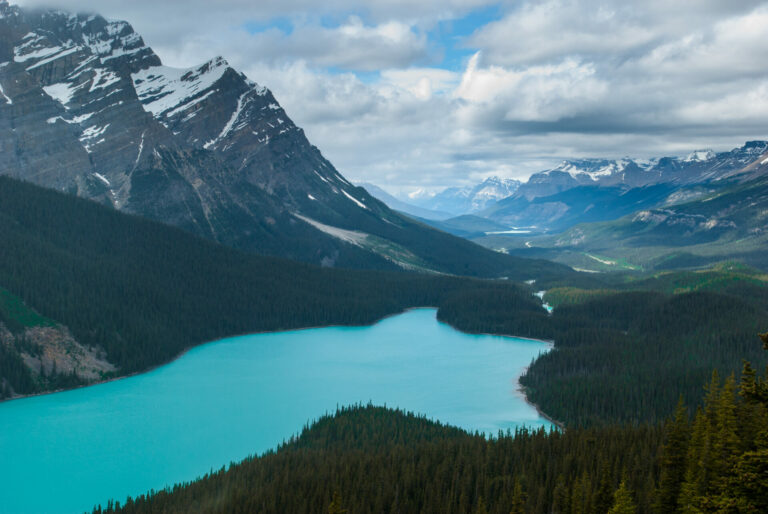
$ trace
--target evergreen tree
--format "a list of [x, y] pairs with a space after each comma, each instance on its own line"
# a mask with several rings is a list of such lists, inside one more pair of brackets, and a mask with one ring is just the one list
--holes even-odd
[[478, 498], [478, 501], [476, 507], [474, 510], [474, 514], [488, 514], [488, 511], [484, 500], [482, 496]]
[[594, 508], [596, 512], [604, 513], [610, 509], [613, 503], [614, 490], [613, 487], [613, 476], [608, 462], [604, 460], [601, 465], [598, 489], [595, 495]]
[[703, 409], [699, 408], [695, 415], [690, 438], [686, 460], [686, 468], [684, 480], [680, 487], [680, 495], [678, 501], [679, 511], [691, 514], [699, 512], [698, 507], [705, 492], [706, 484], [706, 474], [703, 466], [704, 455], [707, 450], [707, 425], [706, 416]]
[[615, 491], [613, 506], [608, 510], [608, 514], [636, 514], [637, 509], [625, 479], [621, 481], [619, 488]]
[[328, 508], [328, 514], [346, 514], [348, 511], [342, 507], [342, 500], [340, 492], [336, 489], [333, 494], [332, 500]]
[[569, 492], [564, 475], [560, 475], [558, 478], [553, 492], [552, 509], [551, 508], [553, 514], [561, 514], [570, 512], [569, 503]]
[[525, 507], [527, 496], [524, 491], [520, 479], [515, 480], [511, 505], [510, 514], [525, 514]]
[[659, 512], [670, 513], [677, 512], [678, 502], [681, 485], [685, 478], [686, 468], [686, 460], [688, 452], [688, 443], [690, 432], [688, 411], [681, 396], [678, 402], [673, 419], [666, 425], [666, 442], [662, 449], [661, 468], [661, 476], [659, 488], [657, 495], [656, 508]]
[[716, 494], [722, 493], [727, 487], [727, 476], [735, 463], [739, 450], [740, 442], [737, 432], [739, 422], [736, 418], [735, 387], [735, 379], [732, 374], [725, 381], [719, 395], [716, 412], [716, 433], [714, 439], [713, 450], [714, 450], [712, 487]]

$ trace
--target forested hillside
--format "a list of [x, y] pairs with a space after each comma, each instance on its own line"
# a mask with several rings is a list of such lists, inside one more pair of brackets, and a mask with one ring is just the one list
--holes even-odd
[[[712, 370], [716, 368], [726, 375], [740, 370], [742, 356], [763, 366], [768, 360], [751, 341], [768, 321], [768, 303], [748, 300], [748, 291], [736, 293], [693, 292], [675, 295], [638, 291], [602, 296], [578, 305], [564, 305], [555, 309], [553, 316], [555, 350], [537, 360], [521, 379], [530, 399], [550, 415], [570, 426], [611, 422], [658, 422], [669, 416], [676, 401], [681, 394], [690, 405], [699, 405], [703, 395], [702, 384], [706, 382]], [[768, 289], [760, 288], [764, 296]]]
[[[502, 280], [491, 282], [438, 275], [329, 269], [245, 253], [206, 241], [174, 228], [121, 213], [81, 199], [0, 177], [0, 285], [14, 301], [0, 302], [0, 318], [10, 335], [0, 333], [2, 394], [25, 394], [140, 371], [172, 359], [189, 346], [234, 334], [336, 324], [366, 324], [413, 306], [439, 306], [447, 294], [462, 290], [486, 290], [490, 296], [500, 291], [517, 296], [528, 311], [537, 310], [537, 304], [524, 289]], [[29, 329], [40, 325], [38, 318], [48, 325], [64, 324], [62, 341], [71, 333], [79, 351], [107, 359], [98, 377], [66, 373], [66, 384], [56, 377], [55, 358], [34, 377], [19, 355], [35, 357], [43, 351], [25, 346]]]
[[677, 273], [621, 284], [609, 282], [596, 289], [557, 288], [544, 297], [556, 306], [551, 317], [543, 309], [525, 310], [518, 295], [501, 290], [492, 297], [468, 292], [457, 292], [447, 297], [438, 313], [438, 318], [464, 331], [483, 333], [522, 334], [554, 341], [554, 350], [535, 360], [521, 379], [528, 398], [550, 416], [568, 426], [620, 423], [658, 422], [669, 416], [680, 394], [692, 405], [698, 405], [703, 399], [702, 385], [715, 367], [725, 374], [739, 371], [740, 358], [747, 358], [761, 366], [768, 363], [768, 357], [750, 343], [751, 337], [765, 326], [768, 315], [768, 288], [764, 282], [743, 274], [736, 275], [714, 271], [708, 274]]
[[[333, 417], [324, 417], [277, 450], [211, 474], [201, 480], [94, 510], [94, 513], [279, 512], [305, 513], [378, 512], [488, 513], [641, 513], [765, 512], [768, 506], [765, 488], [768, 469], [768, 377], [759, 378], [750, 364], [745, 363], [740, 388], [732, 375], [722, 382], [716, 372], [708, 384], [705, 402], [692, 419], [683, 403], [678, 403], [674, 418], [661, 425], [617, 425], [591, 429], [577, 428], [553, 433], [521, 431], [489, 440], [409, 414], [371, 406], [342, 409]], [[763, 335], [768, 350], [768, 335]]]

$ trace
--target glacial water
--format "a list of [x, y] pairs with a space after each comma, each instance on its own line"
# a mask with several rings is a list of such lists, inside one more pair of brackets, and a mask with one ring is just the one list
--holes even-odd
[[96, 504], [193, 479], [213, 469], [272, 448], [301, 429], [304, 424], [340, 406], [363, 402], [403, 408], [464, 428], [492, 433], [525, 425], [531, 427], [550, 426], [518, 393], [517, 378], [530, 361], [549, 348], [545, 343], [515, 338], [464, 334], [436, 321], [435, 309], [419, 309], [386, 319], [370, 327], [333, 327], [235, 337], [196, 347], [174, 362], [148, 373], [87, 388], [0, 404], [0, 513], [88, 512]]

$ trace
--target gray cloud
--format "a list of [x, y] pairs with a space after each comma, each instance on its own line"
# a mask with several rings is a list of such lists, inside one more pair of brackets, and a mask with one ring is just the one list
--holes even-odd
[[[473, 8], [496, 3], [486, 0], [367, 1], [329, 0], [322, 4], [308, 0], [133, 1], [113, 0], [49, 0], [69, 10], [89, 10], [130, 21], [167, 64], [190, 66], [220, 53], [255, 80], [271, 88], [293, 119], [305, 129], [310, 139], [351, 179], [368, 181], [397, 190], [458, 185], [494, 174], [522, 178], [568, 157], [645, 157], [680, 154], [701, 146], [723, 151], [751, 139], [768, 137], [768, 58], [768, 2], [749, 0], [677, 0], [613, 1], [585, 0], [503, 1], [500, 19], [479, 28], [463, 41], [467, 48], [479, 52], [460, 70], [441, 70], [427, 33], [440, 21], [462, 16]], [[252, 35], [244, 29], [247, 23], [268, 24], [273, 17], [290, 21], [292, 31], [267, 28]], [[360, 71], [380, 71], [373, 78]], [[21, 0], [24, 5], [37, 4], [36, 0]]]

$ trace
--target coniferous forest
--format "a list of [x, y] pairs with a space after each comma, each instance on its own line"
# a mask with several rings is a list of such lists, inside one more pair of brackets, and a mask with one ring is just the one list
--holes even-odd
[[[574, 428], [552, 432], [524, 430], [490, 439], [409, 414], [371, 406], [357, 406], [320, 419], [277, 450], [211, 474], [198, 481], [95, 509], [93, 513], [270, 512], [300, 512], [569, 513], [633, 513], [637, 512], [682, 513], [727, 512], [759, 513], [768, 511], [768, 372], [762, 378], [746, 360], [739, 385], [733, 375], [721, 379], [716, 371], [706, 386], [704, 405], [692, 413], [680, 399], [672, 418], [658, 425], [614, 425], [597, 428]], [[768, 334], [761, 336], [768, 351]]]
[[[129, 215], [80, 199], [0, 176], [0, 238], [4, 245], [0, 258], [0, 288], [5, 289], [18, 305], [0, 302], [0, 320], [13, 334], [37, 323], [60, 323], [67, 326], [82, 345], [103, 348], [120, 375], [140, 371], [171, 360], [189, 346], [232, 335], [323, 325], [367, 325], [383, 317], [415, 306], [439, 306], [444, 299], [460, 290], [493, 296], [500, 291], [517, 297], [528, 312], [542, 310], [526, 289], [507, 282], [399, 272], [342, 270], [316, 267], [283, 259], [259, 256], [224, 247], [162, 224]], [[0, 347], [6, 356], [0, 360], [0, 371], [5, 393], [27, 394], [68, 384], [33, 379], [13, 348]]]
[[[231, 250], [166, 226], [116, 212], [82, 200], [7, 179], [0, 179], [0, 237], [8, 244], [0, 254], [0, 321], [11, 334], [21, 335], [28, 326], [64, 324], [82, 344], [102, 347], [121, 375], [166, 362], [191, 345], [234, 334], [332, 324], [365, 324], [412, 306], [437, 306], [439, 319], [465, 331], [507, 334], [554, 340], [556, 349], [533, 362], [522, 382], [530, 399], [566, 429], [552, 434], [522, 431], [490, 440], [408, 414], [369, 406], [345, 409], [310, 426], [275, 452], [248, 460], [199, 481], [103, 509], [131, 512], [343, 512], [670, 512], [762, 512], [765, 493], [765, 383], [750, 366], [740, 370], [742, 356], [760, 369], [768, 360], [753, 341], [768, 319], [768, 289], [758, 283], [740, 281], [704, 291], [668, 292], [668, 283], [645, 282], [620, 288], [591, 279], [549, 278], [538, 286], [576, 285], [592, 292], [547, 314], [530, 288], [507, 280], [482, 280], [399, 272], [334, 270]], [[18, 337], [13, 345], [0, 344], [2, 396], [77, 386], [84, 382], [73, 375], [33, 376], [19, 354], [29, 343]], [[711, 378], [713, 368], [725, 379]]]

